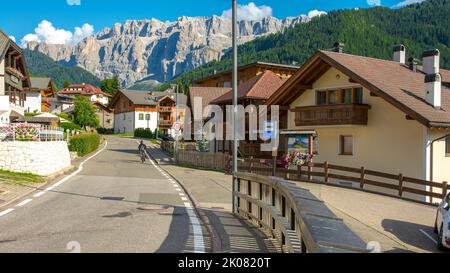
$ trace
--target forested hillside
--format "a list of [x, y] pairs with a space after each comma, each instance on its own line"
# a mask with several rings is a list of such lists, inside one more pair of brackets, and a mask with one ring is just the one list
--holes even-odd
[[56, 62], [47, 56], [41, 53], [24, 49], [24, 53], [27, 63], [28, 69], [31, 73], [32, 76], [39, 77], [50, 77], [54, 81], [58, 88], [63, 88], [64, 82], [73, 83], [83, 83], [90, 84], [96, 86], [100, 86], [101, 82], [98, 78], [87, 71], [81, 68], [77, 67], [67, 67], [60, 64]]
[[[400, 9], [392, 9], [381, 7], [366, 9], [342, 10], [331, 12], [327, 15], [314, 18], [310, 23], [301, 24], [280, 34], [275, 34], [249, 42], [239, 47], [239, 65], [260, 61], [301, 65], [318, 49], [330, 49], [334, 43], [338, 41], [345, 44], [344, 52], [354, 54], [386, 59], [392, 58], [392, 46], [401, 43], [407, 46], [407, 58], [411, 56], [420, 59], [423, 49], [438, 48], [441, 52], [441, 66], [450, 70], [450, 0], [428, 0], [420, 4], [416, 4]], [[183, 74], [179, 76], [184, 82], [209, 75], [216, 71], [222, 71], [231, 68], [231, 57], [229, 53], [217, 62], [212, 62]]]

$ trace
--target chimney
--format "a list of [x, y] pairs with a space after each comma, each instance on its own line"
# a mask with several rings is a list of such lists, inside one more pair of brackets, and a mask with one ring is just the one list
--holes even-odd
[[343, 43], [337, 42], [333, 45], [333, 51], [337, 52], [338, 53], [343, 53], [344, 47], [345, 45]]
[[425, 74], [425, 93], [426, 91], [425, 97], [427, 102], [432, 105], [436, 108], [441, 108], [441, 83], [442, 79], [439, 73], [440, 67], [439, 68], [440, 58], [440, 53], [438, 49], [434, 49], [432, 50], [424, 51], [422, 56], [423, 58], [423, 70]]
[[424, 51], [422, 56], [423, 60], [423, 70], [426, 75], [434, 74], [439, 73], [439, 65], [440, 53], [438, 49], [434, 49], [432, 50]]
[[401, 44], [399, 45], [394, 46], [393, 51], [393, 61], [398, 62], [401, 64], [405, 64], [406, 60], [406, 53], [405, 46]]
[[408, 60], [408, 63], [409, 69], [413, 71], [413, 72], [417, 72], [418, 60], [412, 57], [411, 56]]

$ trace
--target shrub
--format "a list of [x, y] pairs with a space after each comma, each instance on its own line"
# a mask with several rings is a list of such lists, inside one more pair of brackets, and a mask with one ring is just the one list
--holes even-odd
[[139, 128], [134, 131], [134, 137], [139, 138], [153, 139], [154, 138], [154, 134], [153, 133], [150, 129]]
[[95, 133], [83, 133], [73, 137], [70, 139], [69, 148], [70, 151], [77, 152], [78, 156], [83, 156], [88, 154], [94, 151], [99, 147], [100, 143], [100, 138], [99, 134]]
[[65, 131], [69, 130], [68, 129], [72, 131], [74, 130], [79, 131], [83, 130], [82, 129], [80, 126], [74, 123], [61, 123], [60, 126]]
[[97, 132], [100, 134], [106, 135], [110, 135], [114, 134], [114, 129], [101, 128], [97, 128]]

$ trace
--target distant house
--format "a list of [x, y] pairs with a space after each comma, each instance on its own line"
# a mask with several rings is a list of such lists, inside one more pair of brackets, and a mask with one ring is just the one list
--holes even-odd
[[13, 119], [24, 115], [26, 110], [25, 105], [27, 99], [25, 90], [30, 87], [30, 81], [22, 49], [13, 41], [4, 32], [0, 30], [0, 123], [9, 123]]
[[73, 97], [80, 95], [88, 97], [89, 99], [92, 103], [96, 103], [96, 102], [104, 105], [108, 105], [111, 95], [102, 91], [101, 89], [93, 86], [92, 85], [83, 83], [84, 84], [74, 84], [70, 85], [66, 88], [63, 89], [58, 92], [58, 95]]
[[340, 52], [318, 51], [267, 101], [267, 105], [280, 105], [287, 109], [287, 128], [281, 132], [285, 145], [279, 148], [287, 152], [296, 151], [314, 153], [316, 162], [324, 162], [357, 168], [364, 167], [368, 169], [394, 174], [399, 174], [420, 179], [436, 181], [450, 181], [450, 99], [450, 70], [439, 69], [439, 50], [424, 51], [423, 56], [423, 66], [418, 66], [415, 60], [405, 61], [405, 47], [401, 45], [395, 47], [392, 61], [347, 54]]
[[56, 93], [55, 86], [51, 79], [48, 78], [30, 77], [31, 87], [26, 90], [27, 94], [27, 99], [25, 105], [26, 111], [30, 113], [49, 112], [51, 111], [51, 104], [48, 100], [48, 98], [54, 98]]
[[[244, 108], [250, 105], [255, 105], [256, 107], [265, 103], [285, 82], [285, 80], [281, 78], [275, 73], [270, 70], [267, 70], [262, 73], [239, 85], [238, 90], [238, 105], [242, 105]], [[272, 153], [262, 153], [260, 147], [262, 141], [256, 140], [250, 141], [248, 136], [249, 134], [248, 129], [249, 127], [247, 118], [246, 120], [246, 140], [239, 143], [239, 151], [241, 155], [246, 157], [250, 156], [261, 157], [270, 157]], [[211, 101], [210, 104], [221, 106], [223, 113], [226, 113], [226, 106], [232, 104], [233, 94], [232, 89], [221, 96]], [[231, 141], [216, 141], [216, 144], [212, 151], [219, 152], [230, 152]], [[226, 131], [224, 127], [224, 129], [224, 134]]]
[[[245, 65], [238, 68], [238, 86], [261, 74], [268, 70], [272, 71], [275, 74], [282, 79], [287, 79], [293, 75], [297, 71], [299, 67], [298, 66], [277, 64], [273, 63], [260, 62], [256, 62], [251, 64]], [[218, 73], [214, 73], [213, 75], [192, 81], [194, 86], [203, 87], [221, 87], [230, 88], [232, 80], [232, 70], [222, 72]]]
[[[154, 131], [158, 128], [166, 134], [172, 134], [172, 127], [175, 121], [175, 103], [176, 95], [171, 91], [162, 92], [129, 90], [124, 90], [118, 92], [113, 98], [109, 107], [114, 110], [114, 129], [116, 133], [127, 133], [134, 132], [135, 129], [142, 128]], [[186, 96], [179, 93], [179, 105], [186, 105]], [[179, 110], [179, 115], [184, 115], [184, 111]]]
[[114, 114], [113, 110], [112, 110], [106, 106], [100, 103], [97, 102], [93, 104], [96, 109], [96, 114], [99, 120], [99, 125], [101, 128], [112, 129], [114, 128]]

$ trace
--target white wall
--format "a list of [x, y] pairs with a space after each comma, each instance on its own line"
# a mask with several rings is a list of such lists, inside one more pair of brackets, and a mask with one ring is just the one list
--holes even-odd
[[101, 95], [94, 95], [90, 97], [90, 101], [92, 102], [96, 102], [100, 103], [104, 105], [106, 105], [110, 102], [109, 101], [108, 97]]
[[10, 171], [25, 173], [31, 173], [41, 175], [50, 175], [63, 170], [71, 165], [70, 155], [66, 141], [59, 141], [57, 142], [0, 142], [0, 169]]
[[28, 113], [33, 113], [38, 112], [36, 113], [41, 113], [41, 108], [42, 98], [40, 93], [38, 92], [29, 92], [31, 93], [27, 93], [27, 95], [25, 103], [25, 111], [30, 112]]
[[[146, 128], [148, 128], [153, 131], [157, 128], [157, 122], [158, 116], [157, 112], [135, 112], [135, 129], [140, 128], [148, 129]], [[144, 115], [144, 120], [139, 120], [139, 115], [142, 114]], [[150, 116], [150, 120], [146, 121], [146, 115], [149, 114]]]
[[115, 133], [129, 133], [134, 132], [134, 120], [135, 116], [134, 113], [136, 112], [129, 112], [125, 113], [115, 114], [114, 123], [114, 129]]

